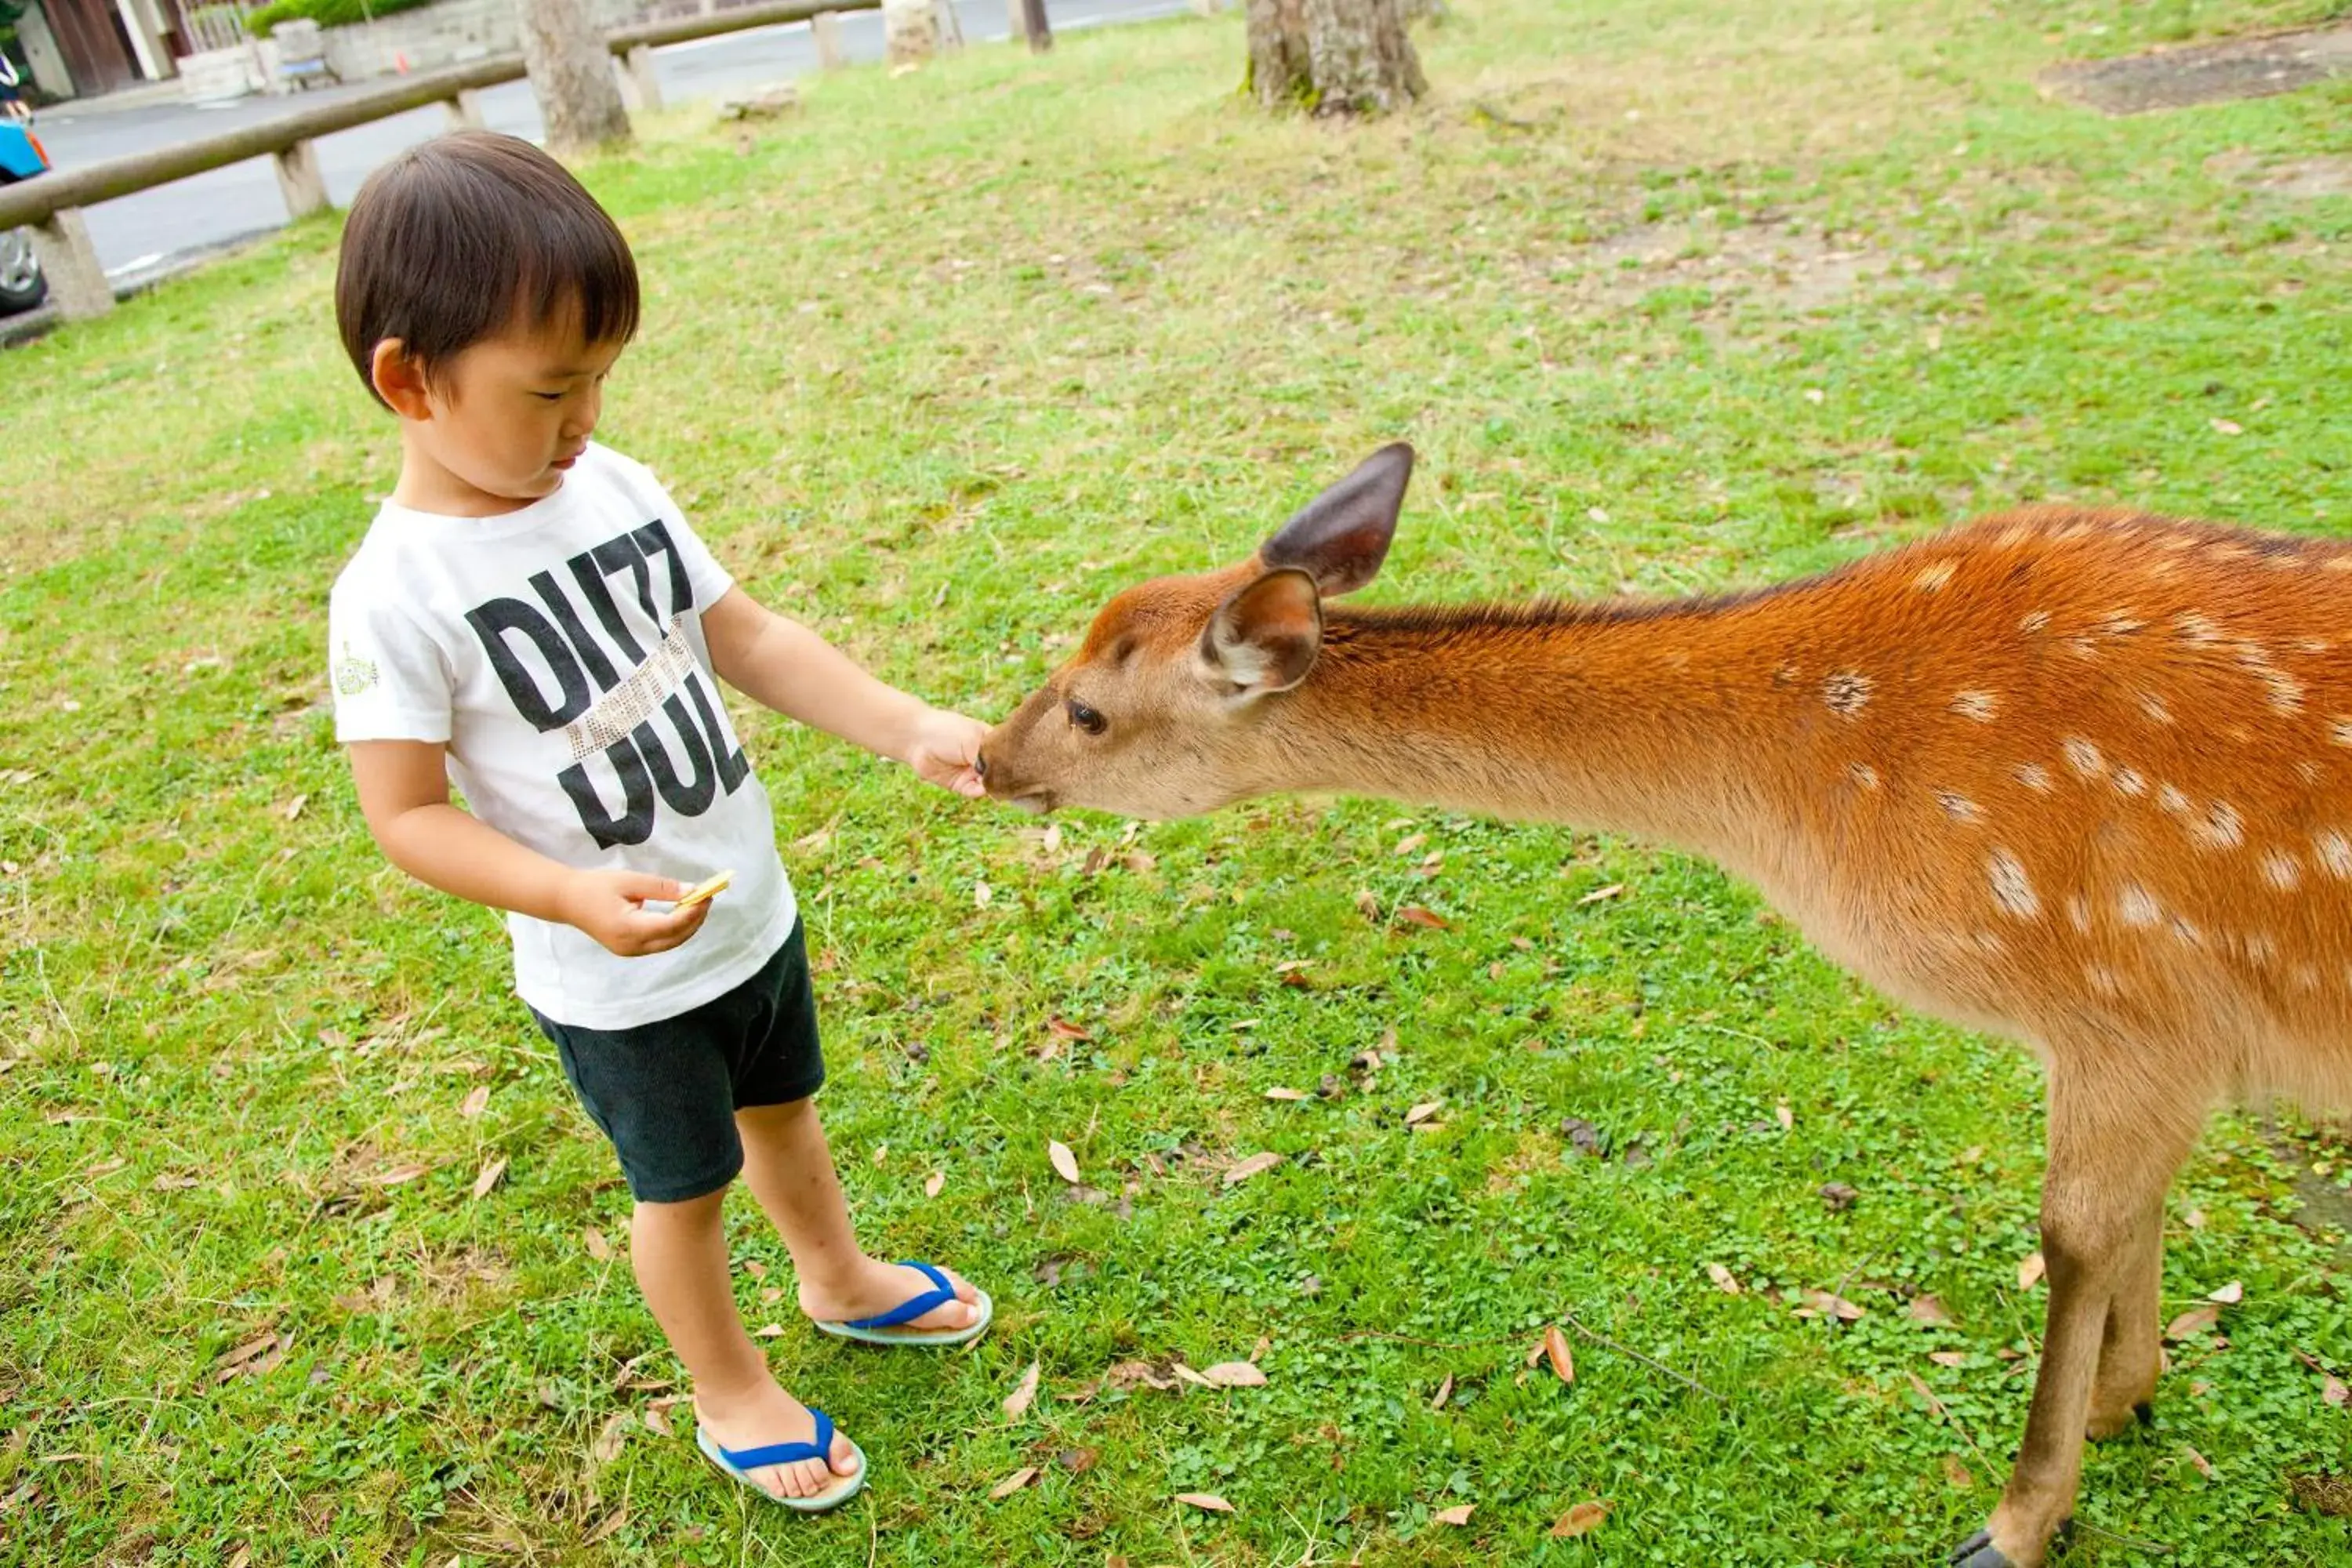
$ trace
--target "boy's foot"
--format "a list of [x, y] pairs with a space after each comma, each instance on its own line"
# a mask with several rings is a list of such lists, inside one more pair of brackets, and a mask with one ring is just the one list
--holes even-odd
[[[770, 1379], [763, 1388], [738, 1401], [726, 1401], [698, 1392], [693, 1401], [697, 1420], [722, 1447], [738, 1451], [782, 1443], [814, 1441], [815, 1423], [809, 1410]], [[814, 1459], [745, 1471], [754, 1483], [776, 1497], [804, 1498], [827, 1493], [857, 1470], [857, 1451], [847, 1437], [835, 1431], [830, 1451], [830, 1465]]]
[[[805, 1282], [799, 1287], [799, 1306], [807, 1316], [820, 1322], [850, 1322], [878, 1316], [935, 1289], [931, 1279], [913, 1268], [884, 1262], [868, 1258], [845, 1280], [823, 1291]], [[901, 1326], [912, 1330], [952, 1331], [965, 1329], [979, 1321], [978, 1291], [954, 1271], [943, 1268], [958, 1297]]]

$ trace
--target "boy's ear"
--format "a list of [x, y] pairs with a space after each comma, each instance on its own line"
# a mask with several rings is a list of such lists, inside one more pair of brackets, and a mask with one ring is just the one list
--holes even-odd
[[387, 405], [402, 417], [422, 422], [431, 419], [428, 382], [423, 366], [409, 353], [403, 340], [389, 338], [377, 342], [370, 356], [371, 382]]

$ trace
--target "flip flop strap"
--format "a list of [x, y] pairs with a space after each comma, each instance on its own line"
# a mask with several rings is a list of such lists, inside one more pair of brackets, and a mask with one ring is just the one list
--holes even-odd
[[920, 1293], [885, 1313], [848, 1322], [843, 1326], [856, 1330], [877, 1330], [900, 1326], [957, 1299], [953, 1286], [940, 1270], [926, 1262], [904, 1259], [900, 1265], [917, 1269], [932, 1281], [935, 1289]]
[[834, 1432], [833, 1423], [824, 1412], [811, 1407], [810, 1413], [814, 1420], [814, 1442], [783, 1442], [749, 1449], [730, 1449], [720, 1447], [719, 1452], [729, 1464], [744, 1470], [811, 1460], [829, 1462]]

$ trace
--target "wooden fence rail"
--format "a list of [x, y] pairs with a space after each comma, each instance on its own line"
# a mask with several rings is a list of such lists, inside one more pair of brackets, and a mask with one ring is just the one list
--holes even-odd
[[[479, 124], [478, 92], [526, 77], [520, 53], [497, 56], [415, 75], [351, 96], [297, 109], [262, 122], [177, 145], [128, 155], [0, 187], [0, 232], [30, 224], [56, 308], [68, 319], [100, 314], [113, 306], [112, 291], [89, 239], [80, 209], [257, 157], [273, 158], [290, 216], [296, 219], [328, 205], [314, 142], [328, 134], [438, 103], [447, 106], [453, 123]], [[823, 63], [834, 65], [830, 18], [835, 13], [878, 8], [880, 0], [767, 0], [708, 15], [626, 26], [607, 36], [607, 48], [625, 60], [643, 102], [651, 99], [653, 48], [756, 27], [809, 20], [819, 38]]]

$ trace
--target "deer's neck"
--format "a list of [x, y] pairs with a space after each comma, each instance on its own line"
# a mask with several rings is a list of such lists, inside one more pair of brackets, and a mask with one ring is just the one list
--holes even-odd
[[1492, 611], [1437, 610], [1333, 615], [1312, 677], [1287, 698], [1269, 788], [1340, 790], [1622, 833], [1676, 845], [1737, 866], [1746, 863], [1773, 784], [1761, 773], [1759, 721], [1774, 701], [1770, 636], [1743, 605], [1695, 604], [1631, 609], [1604, 606]]

